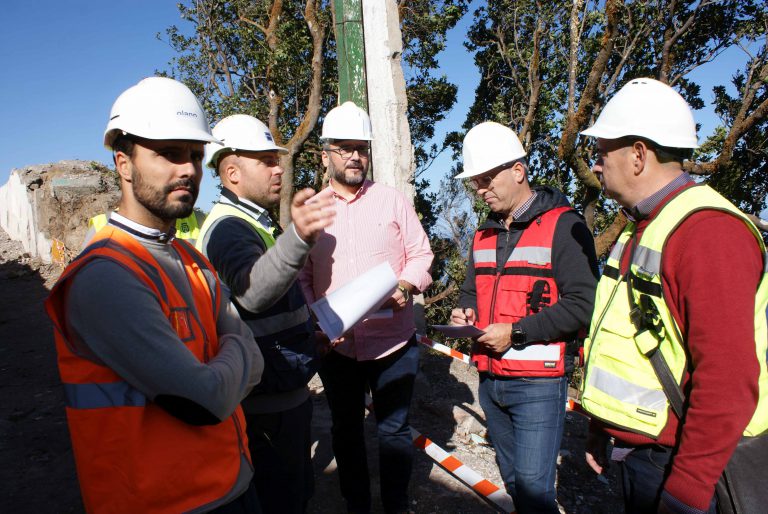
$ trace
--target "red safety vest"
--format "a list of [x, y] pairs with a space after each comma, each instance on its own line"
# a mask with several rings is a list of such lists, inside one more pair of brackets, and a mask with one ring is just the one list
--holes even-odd
[[[568, 207], [559, 207], [546, 212], [532, 221], [522, 234], [501, 272], [497, 272], [496, 259], [497, 238], [499, 233], [498, 229], [485, 229], [476, 233], [473, 246], [478, 314], [476, 326], [481, 329], [493, 323], [513, 323], [558, 301], [559, 293], [553, 276], [551, 257], [555, 227], [561, 214], [572, 209]], [[565, 341], [553, 341], [546, 344], [532, 344], [521, 350], [510, 349], [502, 355], [490, 352], [479, 345], [475, 345], [472, 357], [480, 372], [489, 372], [495, 375], [513, 377], [548, 377], [563, 376], [565, 372]]]
[[182, 259], [193, 295], [197, 317], [190, 315], [190, 309], [168, 276], [150, 253], [134, 238], [121, 230], [108, 226], [98, 232], [89, 246], [62, 274], [45, 303], [46, 309], [54, 325], [59, 370], [67, 398], [66, 411], [78, 475], [85, 507], [88, 512], [131, 513], [177, 513], [192, 510], [219, 500], [232, 491], [241, 468], [241, 455], [250, 461], [243, 413], [239, 406], [229, 418], [216, 425], [194, 426], [185, 423], [164, 411], [107, 366], [93, 361], [75, 352], [69, 342], [65, 321], [67, 292], [72, 277], [86, 264], [96, 259], [108, 259], [122, 265], [153, 291], [162, 310], [183, 343], [199, 361], [206, 362], [219, 351], [216, 324], [220, 286], [217, 280], [213, 295], [203, 271], [215, 272], [207, 260], [186, 243], [176, 240], [171, 243]]

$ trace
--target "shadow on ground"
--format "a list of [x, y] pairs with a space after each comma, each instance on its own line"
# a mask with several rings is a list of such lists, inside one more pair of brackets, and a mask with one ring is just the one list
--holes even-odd
[[44, 312], [43, 301], [48, 293], [45, 280], [39, 270], [17, 261], [0, 262], [0, 461], [0, 486], [3, 512], [74, 513], [83, 512], [65, 418], [63, 394], [56, 365], [52, 328]]

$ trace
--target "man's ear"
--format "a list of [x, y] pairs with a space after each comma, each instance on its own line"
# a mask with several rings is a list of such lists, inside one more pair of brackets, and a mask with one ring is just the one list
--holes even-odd
[[514, 165], [512, 170], [514, 174], [514, 178], [517, 183], [520, 184], [524, 182], [526, 178], [525, 166], [521, 162], [517, 161]]
[[132, 178], [130, 158], [125, 153], [121, 151], [114, 152], [113, 158], [115, 165], [116, 170], [122, 180], [130, 183]]
[[648, 148], [645, 142], [639, 140], [634, 142], [631, 148], [632, 154], [632, 160], [633, 172], [636, 176], [642, 173], [646, 166], [648, 158]]
[[327, 152], [324, 149], [321, 153], [321, 158], [323, 166], [327, 168], [329, 164], [330, 157]]
[[223, 170], [220, 172], [222, 177], [226, 178], [227, 181], [232, 184], [238, 184], [242, 178], [242, 174], [239, 166], [231, 159], [227, 159], [223, 166]]

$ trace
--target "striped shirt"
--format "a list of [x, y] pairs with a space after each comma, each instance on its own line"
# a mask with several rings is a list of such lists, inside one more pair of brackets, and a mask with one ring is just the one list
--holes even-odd
[[683, 172], [659, 190], [638, 203], [633, 209], [622, 209], [629, 220], [635, 222], [647, 218], [663, 200], [672, 192], [686, 184], [693, 181], [688, 173]]
[[517, 220], [525, 214], [525, 213], [530, 207], [533, 203], [537, 196], [537, 192], [533, 189], [531, 196], [519, 207], [513, 212], [512, 217], [512, 221]]
[[[414, 210], [403, 194], [393, 188], [366, 180], [353, 198], [348, 201], [334, 192], [336, 215], [333, 225], [327, 228], [310, 253], [299, 279], [309, 304], [344, 285], [382, 262], [388, 262], [398, 278], [411, 284], [422, 292], [431, 284], [430, 268], [433, 258], [428, 239]], [[362, 361], [382, 358], [405, 345], [415, 331], [412, 299], [404, 309], [393, 313], [393, 318], [364, 320], [353, 327], [345, 337], [345, 341], [334, 348], [341, 354]]]

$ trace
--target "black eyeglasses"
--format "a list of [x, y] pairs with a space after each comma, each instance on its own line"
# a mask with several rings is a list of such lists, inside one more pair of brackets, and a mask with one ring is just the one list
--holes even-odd
[[503, 164], [478, 176], [471, 177], [469, 180], [469, 186], [476, 191], [482, 189], [488, 189], [491, 185], [494, 179], [502, 172], [513, 167], [519, 160], [511, 161]]
[[335, 153], [343, 160], [349, 160], [356, 151], [360, 156], [368, 157], [370, 150], [370, 146], [367, 144], [364, 145], [354, 145], [346, 146], [335, 148], [326, 147], [325, 149], [326, 151]]
[[471, 187], [476, 191], [482, 189], [488, 189], [493, 181], [499, 173], [504, 170], [500, 170], [493, 173], [472, 177], [471, 177], [469, 182]]

